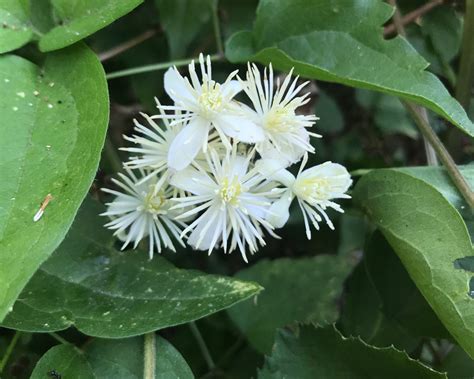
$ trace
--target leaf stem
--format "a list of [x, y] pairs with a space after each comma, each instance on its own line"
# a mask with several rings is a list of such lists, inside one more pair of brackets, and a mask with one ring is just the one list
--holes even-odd
[[17, 343], [21, 333], [19, 331], [15, 331], [15, 333], [7, 348], [5, 355], [3, 357], [0, 362], [0, 374], [2, 373]]
[[156, 345], [155, 332], [151, 332], [144, 335], [144, 379], [155, 379], [156, 365]]
[[110, 165], [113, 170], [117, 173], [123, 171], [123, 165], [116, 148], [112, 142], [109, 136], [107, 136], [105, 141], [103, 153], [104, 157], [106, 158]]
[[[398, 8], [396, 0], [387, 0], [391, 5], [395, 7], [395, 11], [393, 17], [393, 23], [395, 27], [398, 34], [404, 37], [406, 36], [406, 34], [402, 20], [402, 18]], [[426, 137], [423, 137], [424, 141], [424, 148], [427, 161], [428, 165], [439, 165], [438, 160], [433, 148], [427, 140]], [[425, 109], [420, 107], [417, 107], [420, 116], [424, 119], [425, 123], [429, 124], [428, 115]]]
[[426, 138], [447, 170], [448, 174], [464, 198], [472, 211], [474, 208], [474, 193], [456, 165], [453, 159], [438, 137], [420, 111], [420, 107], [409, 102], [404, 102], [404, 104], [414, 119], [424, 137]]
[[[154, 71], [163, 70], [168, 68], [174, 66], [178, 67], [188, 65], [192, 61], [197, 59], [195, 58], [191, 59], [184, 59], [167, 62], [149, 65], [141, 66], [123, 70], [118, 71], [110, 73], [106, 75], [107, 80], [128, 76], [149, 72]], [[221, 60], [224, 57], [220, 54], [210, 55], [211, 61]]]
[[224, 55], [224, 51], [220, 26], [218, 11], [218, 6], [219, 0], [214, 0], [212, 6], [212, 17], [214, 32], [218, 53], [222, 56]]
[[466, 10], [464, 20], [462, 45], [460, 63], [458, 77], [456, 84], [456, 98], [466, 110], [468, 109], [470, 101], [472, 87], [474, 80], [474, 0], [466, 0]]
[[188, 324], [190, 328], [192, 333], [196, 340], [205, 360], [210, 371], [214, 370], [216, 366], [207, 346], [195, 322], [193, 321]]
[[49, 332], [49, 335], [55, 339], [62, 344], [70, 345], [70, 343], [65, 339], [58, 334], [54, 332]]
[[114, 57], [119, 55], [145, 41], [157, 34], [157, 29], [149, 29], [143, 33], [108, 50], [98, 54], [99, 59], [102, 63]]

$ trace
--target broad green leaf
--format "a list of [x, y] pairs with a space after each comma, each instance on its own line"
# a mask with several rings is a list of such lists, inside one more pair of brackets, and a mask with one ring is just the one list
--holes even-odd
[[189, 44], [194, 40], [205, 24], [209, 22], [212, 14], [213, 4], [216, 0], [154, 0], [159, 11], [159, 17], [163, 28], [167, 37], [170, 50], [170, 55], [172, 59], [181, 58], [185, 56]]
[[442, 5], [429, 12], [422, 18], [421, 26], [422, 32], [428, 36], [435, 51], [439, 56], [443, 62], [448, 63], [455, 58], [459, 51], [461, 45], [462, 33], [462, 20], [456, 13], [455, 9], [451, 6], [447, 5]]
[[450, 338], [449, 334], [436, 316], [411, 279], [395, 253], [378, 230], [370, 238], [365, 249], [364, 258], [360, 264], [346, 284], [347, 291], [340, 321], [341, 327], [345, 335], [359, 336], [367, 343], [377, 346], [394, 346], [409, 352], [417, 346], [422, 337]]
[[90, 198], [83, 205], [67, 237], [53, 255], [38, 271], [21, 294], [12, 311], [4, 321], [3, 325], [13, 329], [41, 332], [63, 330], [72, 325], [87, 335], [109, 338], [120, 338], [138, 335], [151, 331], [191, 321], [219, 311], [258, 293], [262, 288], [257, 284], [224, 277], [206, 274], [198, 271], [177, 269], [160, 256], [155, 256], [151, 262], [145, 252], [120, 252], [114, 248], [115, 238], [103, 225], [106, 220], [98, 215], [104, 208]]
[[357, 1], [347, 0], [335, 0], [330, 2], [322, 0], [262, 0], [259, 5], [253, 30], [236, 33], [227, 41], [226, 55], [231, 62], [256, 61], [267, 64], [271, 62], [277, 69], [288, 70], [293, 66], [296, 73], [306, 77], [384, 92], [410, 100], [427, 107], [453, 123], [469, 135], [474, 136], [474, 126], [459, 103], [451, 96], [441, 82], [432, 74], [426, 71], [427, 63], [404, 38], [398, 37], [388, 41], [383, 39], [380, 26], [386, 22], [393, 12], [393, 8], [378, 0]]
[[310, 326], [303, 326], [296, 334], [286, 330], [280, 330], [273, 348], [271, 356], [267, 357], [264, 368], [259, 372], [259, 379], [296, 378], [300, 379], [329, 378], [365, 379], [396, 378], [408, 378], [425, 379], [446, 378], [445, 374], [439, 373], [408, 357], [406, 353], [399, 351], [392, 347], [384, 348], [378, 348], [368, 345], [359, 339], [351, 338], [344, 338], [334, 327], [317, 328]]
[[[96, 378], [131, 379], [139, 379], [143, 378], [144, 357], [144, 341], [143, 337], [132, 338], [115, 340], [95, 339], [87, 345], [85, 353], [88, 361]], [[191, 370], [186, 362], [179, 352], [166, 340], [162, 337], [156, 336], [156, 373], [155, 378], [160, 379], [190, 379], [195, 378]]]
[[404, 330], [413, 336], [422, 337], [449, 338], [449, 334], [436, 316], [411, 279], [397, 256], [383, 236], [378, 231], [373, 234], [366, 250], [366, 254], [364, 260], [370, 281], [372, 282], [381, 302], [381, 310], [387, 318], [396, 323]]
[[342, 305], [341, 316], [338, 322], [338, 329], [346, 336], [360, 337], [365, 342], [371, 345], [379, 347], [395, 346], [396, 348], [408, 351], [415, 349], [418, 343], [418, 339], [413, 337], [397, 323], [386, 316], [382, 311], [382, 304], [376, 289], [369, 277], [364, 260], [354, 270], [345, 285], [344, 301]]
[[60, 377], [65, 379], [69, 378], [80, 379], [95, 379], [96, 377], [93, 372], [85, 357], [78, 349], [71, 345], [59, 345], [50, 349], [38, 362], [30, 378], [33, 379], [58, 378]]
[[291, 259], [283, 258], [271, 261], [263, 260], [251, 267], [241, 271], [236, 275], [238, 279], [256, 281], [266, 289], [258, 297], [242, 303], [229, 309], [229, 315], [255, 348], [264, 353], [270, 352], [274, 339], [274, 335], [277, 329], [296, 322], [316, 322], [320, 324], [332, 323], [338, 318], [338, 308], [337, 303], [342, 291], [342, 285], [349, 271], [349, 264], [337, 256], [320, 255], [312, 258]]
[[449, 379], [472, 379], [474, 371], [474, 362], [459, 346], [454, 346], [449, 352], [443, 360], [439, 370], [447, 372]]
[[474, 357], [474, 315], [473, 311], [474, 300], [469, 294], [469, 281], [472, 274], [463, 270], [455, 268], [454, 261], [460, 258], [473, 255], [472, 245], [468, 232], [461, 216], [442, 194], [426, 182], [400, 171], [386, 169], [372, 171], [361, 178], [354, 191], [354, 200], [380, 229], [401, 260], [416, 285], [450, 333], [470, 355]]
[[[83, 199], [88, 191], [96, 172], [108, 122], [108, 99], [107, 86], [103, 69], [96, 57], [85, 45], [78, 45], [47, 56], [44, 67], [40, 68], [25, 59], [12, 55], [0, 57], [0, 113], [2, 117], [2, 126], [0, 130], [0, 169], [2, 180], [0, 196], [0, 321], [4, 318], [22, 289], [38, 268], [63, 240]], [[34, 222], [33, 218], [49, 193], [53, 197], [39, 222]]]
[[41, 37], [39, 44], [40, 50], [44, 52], [60, 49], [75, 43], [103, 28], [131, 11], [143, 2], [143, 0], [123, 0], [119, 1], [111, 0], [78, 0], [71, 2], [71, 0], [51, 0], [59, 24], [53, 28]]
[[8, 52], [17, 49], [30, 41], [33, 36], [33, 32], [29, 24], [29, 17], [30, 11], [28, 2], [23, 0], [0, 0], [0, 53]]

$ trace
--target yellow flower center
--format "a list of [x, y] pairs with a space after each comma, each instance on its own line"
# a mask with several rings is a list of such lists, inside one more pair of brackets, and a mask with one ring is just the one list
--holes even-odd
[[219, 193], [221, 198], [223, 202], [228, 203], [232, 205], [236, 205], [239, 201], [238, 196], [242, 193], [242, 188], [237, 176], [235, 176], [230, 182], [228, 178], [223, 179]]
[[309, 202], [312, 202], [318, 200], [323, 200], [327, 199], [330, 193], [331, 188], [331, 184], [327, 178], [317, 178], [311, 178], [299, 179], [295, 182], [293, 190], [297, 196], [304, 199]]
[[271, 109], [268, 113], [264, 121], [264, 127], [267, 131], [272, 132], [283, 132], [287, 131], [291, 126], [291, 121], [293, 115], [294, 117], [294, 112], [287, 107], [278, 106]]
[[163, 209], [163, 205], [165, 204], [166, 200], [166, 199], [163, 193], [159, 193], [155, 194], [154, 191], [154, 185], [151, 185], [149, 191], [144, 200], [144, 204], [143, 209], [150, 213], [155, 214], [162, 214], [166, 212]]
[[211, 113], [218, 111], [221, 107], [223, 103], [221, 92], [220, 84], [213, 81], [208, 81], [210, 82], [205, 83], [202, 88], [202, 92], [199, 98], [199, 104], [201, 105], [202, 111], [204, 115], [208, 115]]

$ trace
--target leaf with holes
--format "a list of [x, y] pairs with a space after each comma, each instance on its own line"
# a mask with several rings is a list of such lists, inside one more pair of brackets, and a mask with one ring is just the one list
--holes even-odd
[[114, 247], [115, 238], [110, 231], [103, 227], [105, 219], [97, 215], [104, 210], [96, 201], [88, 200], [83, 205], [68, 236], [54, 254], [38, 271], [21, 294], [12, 311], [3, 322], [3, 326], [24, 331], [59, 331], [73, 325], [85, 334], [107, 338], [129, 337], [191, 321], [219, 311], [258, 293], [262, 289], [258, 284], [204, 273], [198, 271], [177, 269], [159, 255], [149, 262], [147, 253], [118, 252]]
[[474, 126], [459, 103], [452, 97], [437, 77], [426, 71], [427, 63], [405, 39], [398, 37], [388, 41], [383, 39], [380, 26], [387, 21], [393, 11], [390, 6], [378, 0], [370, 0], [361, 2], [349, 0], [262, 0], [259, 5], [253, 30], [236, 33], [227, 41], [226, 55], [231, 62], [257, 61], [266, 64], [271, 63], [279, 69], [288, 70], [293, 66], [296, 72], [304, 77], [375, 90], [398, 96], [429, 108], [454, 124], [470, 136], [474, 136]]
[[[79, 45], [48, 55], [42, 69], [21, 57], [10, 55], [0, 57], [0, 113], [2, 117], [2, 126], [0, 130], [0, 170], [2, 177], [0, 196], [0, 319], [2, 320], [29, 279], [60, 243], [65, 236], [81, 203], [89, 188], [96, 173], [108, 123], [108, 97], [107, 86], [103, 69], [96, 57], [85, 45]], [[52, 198], [42, 217], [35, 223], [34, 218], [44, 200]]]

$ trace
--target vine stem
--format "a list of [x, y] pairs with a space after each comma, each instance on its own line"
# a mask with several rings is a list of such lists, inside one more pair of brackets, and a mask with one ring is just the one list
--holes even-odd
[[15, 333], [7, 348], [6, 352], [4, 356], [0, 362], [0, 374], [2, 373], [17, 343], [21, 333], [17, 331], [15, 331]]
[[[400, 22], [403, 26], [409, 24], [430, 11], [434, 8], [440, 5], [445, 1], [442, 0], [434, 0], [429, 2], [400, 18]], [[384, 36], [388, 36], [392, 34], [397, 31], [396, 23], [392, 23], [384, 28]]]
[[213, 371], [216, 367], [213, 359], [205, 342], [195, 322], [193, 321], [188, 324], [190, 328], [192, 333], [196, 340], [205, 360], [210, 371]]
[[118, 154], [117, 149], [112, 142], [109, 136], [107, 136], [105, 142], [103, 152], [104, 156], [108, 161], [111, 167], [116, 173], [124, 171], [123, 170], [123, 165], [119, 155]]
[[471, 90], [474, 80], [474, 0], [466, 0], [466, 10], [464, 20], [463, 34], [461, 54], [458, 78], [456, 84], [456, 98], [466, 110], [468, 109], [470, 101]]
[[144, 335], [144, 379], [155, 379], [156, 365], [156, 341], [155, 332], [148, 333]]
[[157, 34], [157, 29], [150, 29], [139, 35], [112, 48], [111, 49], [98, 54], [99, 59], [102, 63], [114, 57], [119, 55], [145, 41]]
[[54, 332], [49, 332], [48, 334], [62, 344], [69, 345], [70, 343], [65, 339], [56, 333]]
[[218, 53], [222, 56], [224, 55], [224, 51], [220, 26], [218, 11], [218, 6], [219, 0], [214, 0], [212, 6], [212, 17], [214, 32]]
[[[123, 77], [144, 73], [149, 72], [167, 69], [174, 66], [178, 67], [187, 65], [198, 58], [194, 58], [192, 59], [184, 59], [167, 62], [136, 67], [128, 69], [118, 71], [107, 74], [106, 77], [107, 80]], [[210, 56], [211, 61], [215, 61], [220, 60], [224, 57], [220, 54], [216, 54]]]
[[448, 174], [464, 198], [471, 209], [474, 209], [474, 193], [465, 179], [459, 170], [453, 159], [429, 124], [421, 114], [420, 107], [409, 102], [404, 102], [404, 104], [414, 119], [424, 137], [426, 138], [434, 149], [437, 155], [447, 170]]
[[[402, 19], [401, 15], [397, 6], [397, 0], [389, 0], [389, 2], [394, 8], [395, 6], [395, 11], [393, 17], [393, 24], [395, 25], [397, 33], [401, 36], [406, 37], [406, 33], [404, 28]], [[435, 166], [439, 164], [434, 149], [424, 135], [423, 136], [425, 153], [428, 165], [432, 165]], [[417, 111], [419, 112], [419, 116], [424, 119], [424, 122], [429, 125], [427, 110], [421, 107], [417, 107]]]

